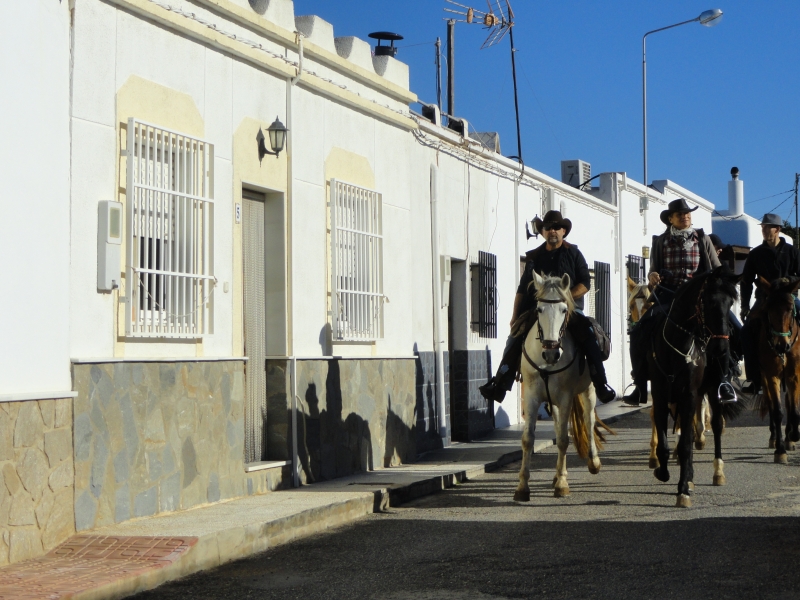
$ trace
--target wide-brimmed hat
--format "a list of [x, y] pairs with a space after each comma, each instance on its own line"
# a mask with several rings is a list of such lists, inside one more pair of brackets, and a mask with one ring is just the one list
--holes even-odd
[[666, 225], [670, 225], [669, 217], [673, 213], [677, 212], [686, 213], [695, 211], [699, 207], [690, 208], [686, 200], [682, 198], [680, 198], [669, 202], [667, 209], [662, 211], [660, 214], [661, 221]]
[[564, 237], [567, 237], [570, 232], [572, 227], [572, 222], [568, 219], [561, 216], [561, 211], [552, 210], [545, 213], [543, 220], [536, 216], [533, 221], [533, 224], [537, 232], [541, 235], [543, 235], [542, 231], [544, 224], [553, 225], [559, 225], [560, 227], [565, 229]]
[[783, 221], [781, 217], [777, 214], [773, 213], [765, 213], [760, 224], [761, 225], [769, 225], [774, 226], [783, 227]]

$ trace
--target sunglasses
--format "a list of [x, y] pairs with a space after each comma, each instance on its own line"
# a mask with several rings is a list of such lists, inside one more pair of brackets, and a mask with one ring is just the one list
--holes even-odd
[[563, 226], [557, 224], [547, 223], [543, 224], [542, 228], [544, 231], [557, 230], [563, 229]]

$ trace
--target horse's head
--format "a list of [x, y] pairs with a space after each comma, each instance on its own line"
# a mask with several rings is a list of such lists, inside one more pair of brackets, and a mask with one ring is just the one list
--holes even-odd
[[729, 358], [731, 326], [728, 317], [730, 311], [738, 296], [737, 285], [741, 278], [724, 266], [720, 266], [702, 277], [703, 281], [697, 303], [699, 321], [703, 330], [700, 335], [708, 340], [707, 353], [709, 359], [706, 364], [716, 364], [721, 377], [727, 370]]
[[653, 303], [651, 299], [651, 292], [647, 284], [638, 284], [628, 276], [628, 297], [629, 311], [631, 322], [635, 323], [639, 321], [647, 310], [651, 307]]
[[574, 303], [570, 291], [570, 277], [566, 274], [561, 277], [543, 277], [534, 271], [534, 283], [536, 290], [538, 326], [539, 339], [544, 349], [542, 355], [547, 364], [553, 365], [559, 360], [561, 353], [561, 342], [568, 322], [569, 316], [574, 310]]
[[779, 356], [785, 355], [791, 348], [796, 338], [793, 334], [796, 315], [793, 295], [800, 287], [800, 278], [796, 277], [779, 279], [770, 283], [760, 275], [756, 284], [765, 297], [763, 312], [768, 330], [767, 337], [768, 342]]

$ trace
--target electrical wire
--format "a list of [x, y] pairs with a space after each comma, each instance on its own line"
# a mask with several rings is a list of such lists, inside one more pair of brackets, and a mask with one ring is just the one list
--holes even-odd
[[763, 200], [769, 199], [789, 192], [794, 193], [794, 188], [790, 188], [792, 189], [788, 190], [774, 194], [770, 196], [765, 197], [755, 200], [750, 200], [745, 202], [745, 204], [750, 204], [762, 201]]

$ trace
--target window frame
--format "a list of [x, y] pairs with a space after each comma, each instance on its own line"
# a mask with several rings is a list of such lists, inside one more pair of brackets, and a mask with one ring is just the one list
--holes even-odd
[[[127, 246], [126, 261], [127, 308], [125, 322], [126, 337], [147, 338], [178, 338], [197, 339], [213, 332], [213, 291], [216, 281], [213, 271], [214, 253], [214, 145], [205, 140], [130, 117], [127, 122], [126, 171]], [[151, 248], [160, 250], [151, 257]]]

